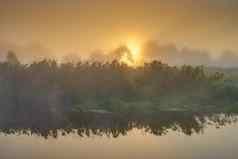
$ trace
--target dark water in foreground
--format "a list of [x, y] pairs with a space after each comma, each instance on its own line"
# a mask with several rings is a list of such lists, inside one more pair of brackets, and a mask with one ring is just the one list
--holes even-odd
[[83, 118], [67, 127], [61, 128], [23, 128], [19, 127], [11, 128], [2, 128], [0, 139], [0, 159], [77, 159], [81, 158], [86, 159], [90, 158], [105, 159], [156, 159], [160, 158], [165, 159], [176, 159], [180, 158], [187, 159], [238, 159], [238, 130], [237, 115], [214, 114], [206, 115], [182, 114], [178, 115], [174, 114], [167, 116], [155, 115], [157, 117], [137, 117], [128, 119], [121, 117], [113, 117], [109, 115], [98, 115], [87, 118]]

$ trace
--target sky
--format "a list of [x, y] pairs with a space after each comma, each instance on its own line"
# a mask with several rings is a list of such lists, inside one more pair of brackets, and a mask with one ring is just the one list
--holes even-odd
[[99, 50], [103, 51], [113, 49], [119, 46], [132, 42], [142, 46], [150, 41], [156, 42], [160, 46], [174, 45], [178, 48], [187, 48], [205, 52], [213, 58], [224, 56], [224, 52], [230, 51], [234, 54], [238, 53], [238, 0], [135, 0], [39, 0], [0, 0], [0, 51], [3, 52], [9, 49], [13, 49], [21, 56], [35, 58], [49, 56], [56, 56], [60, 57], [73, 55], [84, 56], [89, 56], [92, 51]]

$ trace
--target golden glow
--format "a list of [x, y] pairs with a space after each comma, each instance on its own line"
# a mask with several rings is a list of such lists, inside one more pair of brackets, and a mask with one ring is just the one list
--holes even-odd
[[131, 52], [132, 56], [135, 61], [139, 59], [140, 53], [140, 48], [138, 44], [134, 43], [128, 43], [127, 46]]
[[129, 51], [128, 53], [124, 53], [120, 60], [121, 62], [125, 63], [130, 66], [137, 66], [141, 64], [142, 64], [143, 59], [141, 55], [141, 48], [139, 42], [135, 41], [136, 40], [132, 41], [132, 40], [126, 43], [127, 48], [128, 46]]

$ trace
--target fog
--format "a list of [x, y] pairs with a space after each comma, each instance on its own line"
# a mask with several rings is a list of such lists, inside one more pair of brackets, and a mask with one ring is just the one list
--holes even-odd
[[[176, 46], [176, 44], [172, 43], [162, 44], [159, 42], [154, 40], [150, 40], [141, 45], [140, 53], [143, 58], [143, 62], [149, 62], [154, 60], [158, 60], [171, 65], [191, 65], [196, 66], [200, 65], [218, 67], [238, 67], [238, 56], [236, 52], [229, 50], [225, 50], [220, 53], [209, 52], [208, 50], [196, 48], [192, 48], [187, 46], [181, 47]], [[131, 51], [126, 45], [122, 45], [112, 49], [108, 50], [101, 48], [88, 53], [68, 52], [69, 53], [61, 52], [55, 52], [44, 46], [39, 43], [29, 43], [17, 44], [8, 42], [4, 42], [0, 41], [0, 55], [1, 61], [5, 60], [6, 55], [8, 51], [13, 51], [17, 56], [22, 63], [30, 63], [34, 61], [39, 61], [45, 59], [54, 59], [60, 62], [70, 62], [75, 63], [79, 61], [88, 61], [109, 62], [113, 60], [120, 60], [125, 53], [129, 59], [129, 60], [133, 62], [133, 59]], [[219, 56], [214, 57], [213, 54], [219, 54]]]
[[[214, 53], [204, 49], [191, 48], [186, 46], [182, 47], [179, 47], [174, 44], [175, 43], [161, 44], [157, 41], [150, 40], [150, 41], [145, 42], [142, 47], [141, 50], [140, 54], [142, 55], [144, 62], [150, 62], [154, 60], [158, 60], [173, 66], [190, 65], [197, 66], [201, 65], [215, 67], [238, 67], [238, 56], [236, 52], [229, 50], [225, 50], [219, 53]], [[130, 51], [127, 47], [126, 51], [126, 46], [121, 46], [119, 47], [114, 49], [114, 50], [107, 52], [101, 50], [97, 50], [93, 52], [90, 53], [89, 60], [96, 61], [110, 61], [115, 59], [119, 60], [123, 55], [125, 53], [130, 56], [128, 57], [132, 56]], [[215, 57], [214, 54], [218, 54]]]
[[237, 53], [232, 51], [226, 50], [221, 52], [218, 56], [214, 57], [213, 55], [219, 53], [216, 53], [210, 52], [204, 49], [198, 49], [192, 48], [185, 46], [181, 48], [177, 47], [176, 45], [172, 43], [168, 44], [158, 44], [158, 42], [154, 41], [148, 41], [144, 46], [144, 48], [142, 52], [143, 55], [146, 60], [160, 60], [171, 65], [182, 65], [186, 64], [191, 65], [202, 65], [206, 66], [227, 67], [237, 67], [238, 65], [238, 57]]

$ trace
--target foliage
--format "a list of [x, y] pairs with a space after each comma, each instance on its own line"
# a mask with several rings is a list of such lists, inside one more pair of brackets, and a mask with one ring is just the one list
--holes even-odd
[[232, 85], [227, 86], [222, 73], [206, 74], [202, 66], [194, 67], [190, 66], [174, 67], [169, 66], [158, 61], [154, 61], [150, 63], [145, 63], [144, 66], [135, 68], [127, 66], [126, 64], [115, 61], [103, 63], [99, 62], [78, 62], [77, 64], [65, 63], [60, 64], [53, 60], [44, 60], [25, 65], [20, 63], [14, 53], [10, 52], [6, 62], [0, 63], [0, 109], [3, 114], [9, 114], [16, 119], [19, 114], [27, 119], [30, 116], [36, 115], [35, 117], [48, 114], [52, 118], [58, 119], [61, 113], [66, 110], [71, 110], [78, 107], [83, 110], [88, 109], [105, 109], [113, 112], [134, 111], [151, 111], [158, 110], [162, 108], [176, 107], [180, 106], [184, 108], [186, 105], [201, 104], [200, 105], [217, 103], [213, 101], [229, 100], [232, 99], [234, 105], [237, 100], [238, 88]]

